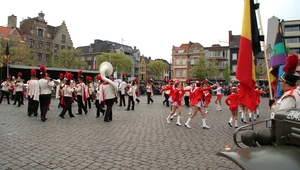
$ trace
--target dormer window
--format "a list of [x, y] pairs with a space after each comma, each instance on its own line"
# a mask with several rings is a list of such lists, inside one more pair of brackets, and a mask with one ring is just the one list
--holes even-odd
[[94, 49], [93, 48], [89, 48], [89, 52], [94, 52]]
[[184, 50], [178, 50], [178, 53], [182, 53], [180, 54], [184, 53]]

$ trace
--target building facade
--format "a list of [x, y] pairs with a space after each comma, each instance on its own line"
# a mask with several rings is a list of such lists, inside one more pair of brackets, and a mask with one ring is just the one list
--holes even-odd
[[129, 82], [130, 81], [135, 77], [140, 78], [139, 70], [140, 66], [140, 51], [135, 47], [133, 48], [130, 46], [110, 41], [104, 40], [95, 39], [94, 42], [87, 46], [83, 46], [75, 48], [82, 51], [82, 61], [86, 61], [88, 64], [88, 70], [90, 70], [94, 69], [94, 61], [96, 60], [96, 56], [101, 54], [102, 53], [107, 53], [112, 52], [119, 53], [123, 53], [131, 60], [134, 65], [130, 73], [126, 76]]
[[[64, 21], [61, 25], [56, 27], [49, 25], [44, 18], [45, 14], [40, 12], [37, 17], [24, 19], [20, 23], [20, 27], [18, 30], [24, 39], [25, 43], [30, 47], [30, 51], [34, 54], [35, 58], [34, 59], [34, 66], [46, 65], [51, 57], [54, 61], [56, 57], [53, 57], [58, 50], [68, 50], [73, 49], [73, 43], [71, 37], [69, 33], [66, 25]], [[17, 17], [12, 15], [8, 17], [8, 26], [16, 28]]]

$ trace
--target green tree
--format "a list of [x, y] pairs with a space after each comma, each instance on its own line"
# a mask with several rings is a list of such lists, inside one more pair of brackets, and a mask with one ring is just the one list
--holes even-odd
[[134, 65], [131, 59], [128, 58], [125, 54], [121, 53], [101, 53], [101, 55], [97, 55], [96, 61], [96, 65], [98, 69], [100, 65], [100, 64], [105, 61], [109, 62], [112, 64], [114, 71], [116, 71], [120, 74], [122, 73], [129, 74]]
[[230, 83], [231, 81], [231, 77], [230, 76], [232, 72], [230, 69], [229, 64], [226, 64], [225, 69], [223, 71], [223, 76], [226, 82]]
[[81, 56], [82, 52], [80, 50], [72, 49], [70, 50], [60, 50], [55, 53], [50, 58], [50, 59], [47, 64], [48, 67], [64, 68], [73, 69], [87, 69], [87, 65], [88, 65], [86, 61], [81, 61], [82, 55]]
[[204, 56], [200, 56], [198, 59], [198, 60], [192, 68], [191, 70], [192, 76], [199, 78], [201, 80], [208, 78], [212, 76], [214, 76], [219, 72], [219, 68], [216, 64], [216, 60], [214, 59], [209, 59], [209, 58]]
[[150, 61], [150, 62], [147, 66], [148, 71], [149, 69], [149, 73], [153, 78], [160, 79], [163, 75], [165, 70], [167, 70], [168, 66], [167, 64], [160, 60], [153, 60], [155, 61]]
[[9, 64], [19, 64], [20, 62], [24, 65], [33, 65], [33, 62], [34, 54], [30, 52], [30, 48], [28, 47], [24, 41], [19, 41], [21, 40], [17, 37], [10, 37], [7, 39], [2, 37], [0, 38], [1, 46], [0, 55], [1, 55], [0, 59], [0, 63], [2, 64], [5, 63], [5, 58], [4, 58], [6, 47], [7, 42], [9, 46]]

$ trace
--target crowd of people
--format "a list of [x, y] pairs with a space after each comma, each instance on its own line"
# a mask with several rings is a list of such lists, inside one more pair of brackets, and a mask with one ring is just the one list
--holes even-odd
[[[61, 73], [59, 79], [55, 80], [51, 79], [47, 72], [45, 66], [40, 66], [40, 79], [37, 79], [37, 75], [36, 70], [31, 69], [31, 78], [25, 85], [20, 72], [15, 79], [8, 75], [6, 80], [1, 83], [1, 88], [0, 105], [4, 97], [8, 98], [6, 103], [10, 104], [10, 93], [12, 96], [13, 104], [21, 107], [24, 103], [24, 98], [28, 99], [27, 115], [37, 117], [39, 108], [41, 122], [47, 121], [47, 114], [51, 100], [52, 91], [55, 87], [56, 97], [59, 101], [58, 108], [62, 108], [59, 116], [64, 119], [67, 111], [70, 118], [75, 117], [72, 111], [72, 104], [77, 102], [77, 115], [87, 114], [94, 103], [96, 110], [96, 118], [100, 118], [101, 112], [106, 123], [112, 121], [113, 115], [113, 105], [118, 103], [118, 107], [125, 107], [125, 111], [135, 111], [136, 103], [140, 103], [139, 96], [140, 96], [138, 82], [137, 78], [134, 78], [131, 83], [127, 83], [122, 73], [122, 81], [117, 84], [112, 83], [111, 77], [103, 75], [99, 75], [94, 78], [88, 76], [84, 77], [81, 70], [78, 71], [77, 82], [72, 74], [67, 72], [65, 74]], [[253, 101], [255, 101], [255, 109], [250, 111], [240, 98], [239, 93], [239, 84], [227, 86], [226, 91], [221, 83], [217, 82], [215, 83], [197, 80], [192, 83], [188, 78], [185, 83], [171, 79], [166, 81], [161, 87], [160, 93], [164, 98], [163, 105], [170, 108], [169, 113], [166, 119], [166, 123], [171, 123], [172, 119], [177, 116], [176, 126], [181, 126], [182, 105], [189, 107], [189, 116], [187, 120], [184, 124], [185, 127], [191, 128], [191, 121], [199, 111], [201, 115], [203, 129], [210, 129], [206, 122], [206, 115], [210, 110], [209, 104], [215, 95], [214, 100], [216, 107], [216, 111], [221, 111], [225, 109], [222, 105], [222, 98], [225, 98], [224, 102], [231, 113], [228, 123], [230, 127], [238, 128], [238, 113], [241, 113], [240, 118], [243, 123], [254, 120], [255, 122], [259, 115], [259, 111], [260, 97], [267, 94], [260, 85], [255, 87]], [[270, 103], [272, 117], [279, 110], [290, 108], [300, 108], [300, 95], [299, 75], [296, 71], [296, 67], [291, 69], [290, 65], [291, 61], [294, 63], [298, 61], [297, 55], [290, 55], [287, 59], [286, 65], [284, 68], [285, 73], [279, 78], [280, 82], [280, 86], [283, 92], [280, 98]], [[148, 80], [146, 87], [147, 104], [153, 104], [154, 85], [152, 80]], [[223, 95], [224, 90], [227, 95]]]

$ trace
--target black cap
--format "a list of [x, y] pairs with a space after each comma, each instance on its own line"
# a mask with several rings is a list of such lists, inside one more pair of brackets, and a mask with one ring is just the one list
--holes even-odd
[[287, 72], [285, 72], [281, 77], [280, 79], [284, 81], [293, 86], [295, 86], [296, 83], [299, 79], [300, 78], [298, 73], [294, 73], [294, 74]]

